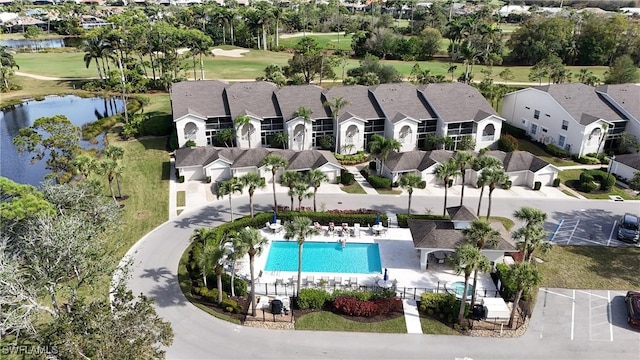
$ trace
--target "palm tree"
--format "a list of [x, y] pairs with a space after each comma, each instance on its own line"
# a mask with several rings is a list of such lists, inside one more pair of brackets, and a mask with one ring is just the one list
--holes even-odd
[[78, 173], [82, 174], [86, 178], [90, 175], [91, 171], [95, 169], [96, 160], [92, 157], [87, 155], [78, 155], [73, 161], [72, 163]]
[[523, 207], [514, 212], [514, 217], [519, 220], [525, 222], [524, 226], [517, 230], [512, 234], [514, 239], [523, 239], [522, 247], [523, 257], [525, 261], [530, 261], [534, 250], [540, 246], [544, 252], [550, 249], [541, 241], [546, 238], [547, 234], [543, 227], [547, 217], [547, 214], [540, 210], [530, 207]]
[[237, 261], [241, 259], [248, 251], [246, 244], [238, 242], [237, 239], [237, 233], [229, 240], [233, 243], [232, 251], [227, 254], [227, 260], [232, 264], [230, 284], [231, 290], [231, 296], [235, 298], [235, 270]]
[[460, 205], [461, 207], [463, 204], [464, 193], [465, 189], [466, 173], [467, 166], [473, 161], [473, 156], [467, 152], [463, 151], [457, 151], [454, 155], [454, 160], [458, 167], [462, 178], [461, 190]]
[[116, 161], [111, 159], [105, 159], [96, 163], [96, 170], [98, 174], [102, 175], [107, 177], [110, 193], [116, 205], [118, 204], [116, 198], [113, 188], [113, 181], [115, 177], [116, 167], [117, 169], [118, 165]]
[[301, 117], [303, 120], [305, 128], [303, 132], [303, 137], [302, 146], [299, 150], [305, 150], [306, 148], [306, 142], [307, 124], [311, 124], [311, 116], [313, 112], [312, 110], [306, 108], [301, 106], [297, 110], [295, 114], [296, 117]]
[[241, 115], [235, 118], [236, 131], [240, 132], [240, 134], [242, 133], [242, 129], [245, 129], [247, 134], [248, 142], [248, 147], [251, 148], [251, 139], [252, 131], [251, 118], [247, 115]]
[[284, 223], [285, 233], [284, 237], [288, 240], [295, 239], [299, 245], [298, 258], [298, 265], [297, 288], [296, 294], [299, 294], [301, 286], [302, 258], [303, 246], [307, 237], [318, 234], [318, 230], [312, 226], [312, 220], [306, 217], [294, 216], [291, 221]]
[[350, 101], [346, 100], [341, 97], [335, 97], [330, 101], [326, 101], [322, 104], [326, 107], [330, 107], [332, 115], [334, 124], [335, 142], [335, 153], [339, 153], [339, 129], [338, 125], [339, 115], [340, 111], [345, 107], [350, 104]]
[[408, 195], [408, 208], [407, 213], [411, 215], [411, 208], [412, 196], [414, 189], [419, 187], [422, 180], [421, 176], [411, 173], [405, 173], [400, 179], [399, 183], [400, 187], [407, 191]]
[[459, 175], [460, 175], [460, 171], [454, 159], [453, 158], [448, 161], [441, 164], [438, 164], [434, 170], [434, 173], [437, 179], [443, 180], [445, 192], [443, 212], [443, 216], [446, 215], [447, 203], [449, 183], [450, 179], [454, 178]]
[[222, 303], [223, 299], [222, 276], [227, 250], [224, 245], [226, 241], [224, 237], [212, 237], [211, 241], [207, 241], [201, 255], [205, 258], [201, 261], [205, 264], [205, 268], [212, 268], [217, 279], [218, 299], [218, 303]]
[[202, 250], [199, 255], [197, 259], [199, 269], [203, 278], [203, 283], [205, 287], [208, 287], [207, 281], [207, 277], [212, 274], [213, 274], [214, 270], [207, 258], [203, 256], [206, 245], [209, 242], [215, 237], [215, 233], [212, 229], [204, 228], [196, 228], [189, 239], [191, 243], [202, 243]]
[[251, 217], [254, 217], [254, 211], [253, 196], [256, 189], [264, 189], [266, 186], [265, 178], [260, 176], [256, 173], [248, 173], [239, 178], [239, 179], [243, 187], [248, 187], [249, 198], [250, 202], [250, 213]]
[[516, 284], [517, 289], [508, 326], [512, 328], [518, 306], [523, 293], [525, 290], [529, 291], [532, 287], [537, 285], [543, 280], [537, 269], [530, 262], [521, 262], [514, 265], [509, 273], [509, 278], [512, 283]]
[[233, 221], [233, 214], [232, 197], [233, 193], [237, 192], [242, 194], [243, 190], [243, 186], [239, 179], [234, 177], [226, 181], [221, 181], [218, 185], [216, 192], [216, 195], [218, 199], [228, 195], [229, 199], [230, 211], [230, 221]]
[[117, 170], [115, 176], [116, 181], [118, 190], [119, 198], [122, 198], [121, 183], [121, 177], [124, 171], [124, 167], [120, 166], [120, 161], [124, 158], [124, 149], [120, 147], [112, 145], [108, 145], [102, 150], [102, 154], [108, 158], [114, 160], [119, 166], [116, 170]]
[[[487, 168], [502, 167], [502, 162], [498, 159], [494, 157], [490, 156], [481, 155], [472, 161], [472, 168], [477, 172]], [[479, 218], [480, 214], [481, 204], [483, 196], [484, 190], [484, 186], [487, 184], [481, 173], [477, 181], [477, 185], [481, 190], [481, 191], [478, 203], [477, 214], [476, 214]]]
[[288, 196], [289, 194], [291, 202], [290, 210], [293, 211], [294, 209], [294, 196], [291, 191], [295, 185], [301, 181], [301, 174], [295, 171], [290, 170], [284, 172], [281, 176], [280, 181], [281, 183], [289, 188]]
[[322, 170], [318, 169], [313, 169], [306, 174], [306, 179], [309, 184], [314, 188], [313, 195], [313, 204], [314, 212], [317, 212], [316, 199], [317, 192], [319, 188], [323, 182], [328, 182], [328, 177]]
[[236, 138], [236, 132], [234, 129], [230, 128], [224, 128], [226, 129], [222, 129], [216, 133], [215, 138], [216, 139], [218, 143], [224, 144], [227, 148], [233, 145], [234, 142]]
[[88, 68], [93, 60], [95, 62], [98, 73], [100, 80], [104, 81], [107, 77], [103, 75], [103, 70], [100, 65], [99, 59], [102, 60], [107, 54], [109, 50], [109, 44], [104, 41], [97, 36], [94, 37], [91, 37], [85, 40], [83, 47], [83, 51], [85, 52], [83, 59], [85, 63], [86, 68]]
[[[461, 301], [458, 317], [458, 323], [462, 323], [464, 317], [467, 298], [468, 286], [469, 279], [471, 275], [476, 269], [480, 271], [486, 272], [490, 270], [490, 263], [489, 261], [476, 246], [469, 244], [459, 245], [455, 250], [454, 265], [456, 274], [464, 274], [465, 281], [464, 282], [464, 290]], [[474, 287], [473, 292], [477, 291]]]
[[[481, 250], [486, 246], [494, 248], [499, 244], [499, 239], [500, 233], [491, 227], [491, 225], [486, 221], [478, 219], [472, 222], [469, 228], [463, 230], [463, 234], [465, 238], [479, 249]], [[478, 269], [474, 270], [473, 287], [474, 291], [471, 300], [471, 304], [475, 304], [477, 288], [477, 281]]]
[[274, 210], [277, 211], [276, 186], [276, 174], [279, 169], [284, 169], [288, 165], [288, 161], [280, 155], [274, 154], [269, 154], [262, 160], [261, 165], [270, 168], [272, 175], [272, 182], [274, 205]]
[[0, 46], [0, 76], [2, 77], [2, 81], [4, 85], [4, 88], [8, 90], [9, 86], [8, 77], [13, 74], [13, 68], [19, 68], [12, 54], [7, 51], [5, 46]]
[[264, 247], [268, 244], [268, 240], [262, 235], [258, 229], [246, 227], [239, 231], [235, 239], [236, 246], [238, 246], [243, 249], [247, 249], [247, 253], [249, 256], [250, 269], [251, 287], [252, 316], [256, 316], [255, 282], [254, 261], [256, 255], [260, 255]]
[[[308, 198], [306, 199], [313, 197], [313, 192], [309, 192], [309, 184], [305, 182], [301, 181], [293, 184], [289, 191], [289, 194], [292, 198], [296, 196], [299, 202], [298, 211], [302, 211], [301, 203], [303, 199]], [[293, 211], [293, 206], [292, 209]]]
[[384, 168], [384, 165], [387, 159], [389, 154], [393, 151], [399, 151], [401, 148], [401, 143], [397, 140], [393, 138], [387, 138], [378, 134], [373, 134], [371, 138], [371, 142], [369, 144], [370, 149], [370, 153], [380, 158], [381, 162], [380, 170], [379, 174], [381, 174]]
[[509, 179], [508, 175], [504, 171], [502, 168], [488, 168], [483, 171], [481, 176], [483, 179], [483, 183], [488, 184], [489, 192], [489, 201], [486, 218], [489, 219], [491, 211], [492, 201], [492, 194], [498, 185], [502, 185], [506, 183]]

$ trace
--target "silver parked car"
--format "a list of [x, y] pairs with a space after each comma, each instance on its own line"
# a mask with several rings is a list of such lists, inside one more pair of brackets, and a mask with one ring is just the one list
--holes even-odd
[[626, 241], [636, 243], [638, 243], [640, 236], [640, 220], [637, 216], [627, 213], [621, 219], [618, 227], [618, 231], [617, 236], [618, 240]]

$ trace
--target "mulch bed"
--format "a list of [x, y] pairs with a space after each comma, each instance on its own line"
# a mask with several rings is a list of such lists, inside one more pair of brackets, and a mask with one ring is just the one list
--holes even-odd
[[371, 317], [363, 317], [351, 316], [335, 312], [334, 312], [332, 308], [326, 305], [323, 309], [305, 309], [307, 310], [294, 309], [293, 312], [294, 318], [298, 318], [305, 315], [315, 312], [324, 311], [328, 311], [340, 316], [345, 319], [361, 323], [373, 323], [395, 319], [404, 315], [403, 311], [387, 313], [388, 314]]

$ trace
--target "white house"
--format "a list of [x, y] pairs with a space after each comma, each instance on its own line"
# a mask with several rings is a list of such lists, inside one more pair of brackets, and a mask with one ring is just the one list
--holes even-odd
[[636, 153], [634, 154], [630, 154], [616, 155], [614, 159], [610, 161], [608, 170], [610, 173], [615, 175], [619, 178], [625, 179], [629, 182], [633, 178], [635, 173], [640, 172], [640, 153]]
[[611, 105], [600, 97], [593, 87], [579, 83], [568, 83], [564, 84], [554, 84], [524, 89], [507, 94], [503, 100], [502, 115], [510, 125], [524, 130], [533, 140], [546, 144], [551, 144], [580, 156], [590, 153], [600, 152], [624, 130], [627, 120], [624, 116], [615, 111]]
[[625, 127], [619, 126], [609, 130], [610, 137], [618, 137], [622, 132], [626, 132], [640, 139], [640, 86], [635, 84], [616, 84], [614, 85], [604, 85], [600, 86], [595, 89], [598, 95], [606, 101], [617, 111], [622, 114], [627, 120]]

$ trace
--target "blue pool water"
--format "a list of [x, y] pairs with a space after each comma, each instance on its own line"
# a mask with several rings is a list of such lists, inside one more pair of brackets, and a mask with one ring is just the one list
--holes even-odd
[[[462, 297], [462, 296], [464, 292], [464, 282], [458, 281], [457, 282], [453, 282], [446, 285], [447, 290], [451, 293], [452, 293], [458, 297]], [[468, 284], [467, 292], [467, 296], [470, 297], [473, 295], [473, 286], [472, 284]]]
[[[380, 273], [382, 269], [378, 244], [364, 243], [349, 243], [343, 248], [339, 242], [305, 242], [302, 254], [302, 271], [307, 272], [361, 273]], [[270, 248], [266, 264], [265, 271], [298, 271], [298, 244], [294, 241], [273, 241]]]

